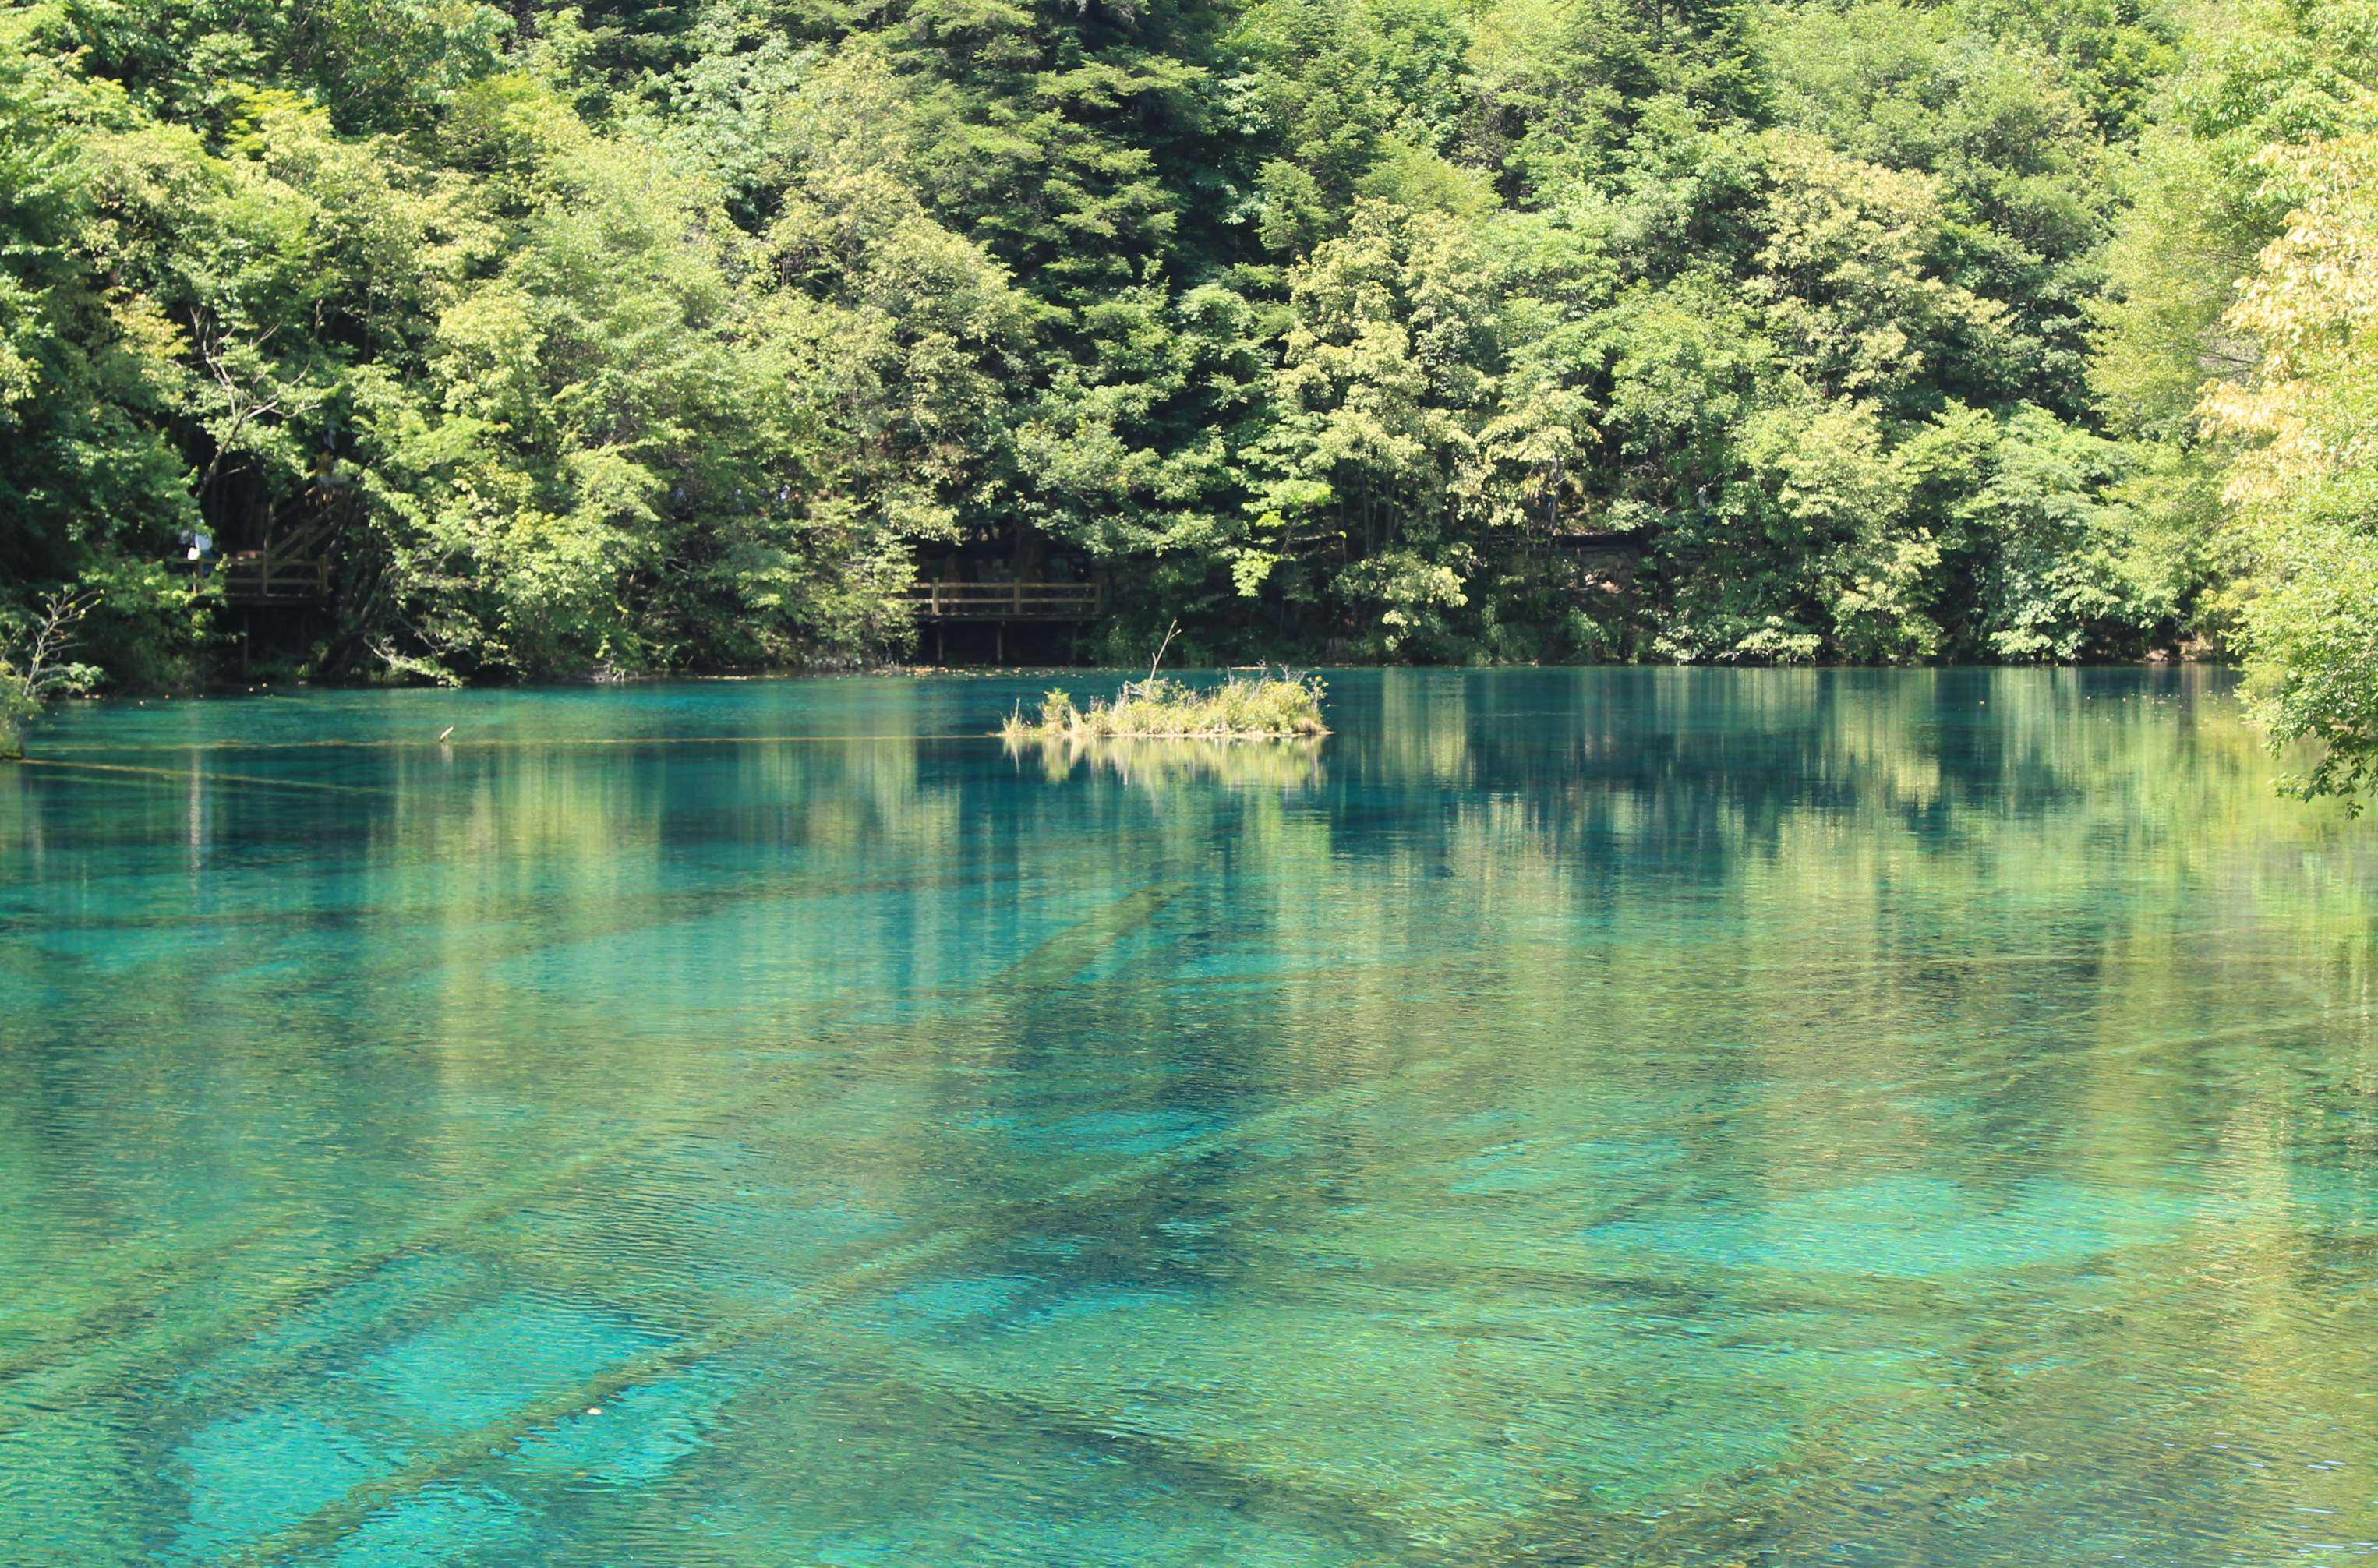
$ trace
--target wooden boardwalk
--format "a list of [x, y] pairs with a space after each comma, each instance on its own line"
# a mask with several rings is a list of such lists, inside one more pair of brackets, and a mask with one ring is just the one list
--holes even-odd
[[1069, 582], [919, 582], [902, 596], [921, 621], [1079, 621], [1096, 617], [1102, 612], [1102, 592], [1098, 584]]
[[[923, 582], [907, 589], [900, 597], [919, 620], [937, 622], [1085, 621], [1104, 612], [1101, 587], [1088, 583]], [[282, 547], [237, 552], [222, 558], [216, 570], [225, 602], [245, 606], [295, 606], [326, 604], [331, 597], [330, 564], [326, 557]]]

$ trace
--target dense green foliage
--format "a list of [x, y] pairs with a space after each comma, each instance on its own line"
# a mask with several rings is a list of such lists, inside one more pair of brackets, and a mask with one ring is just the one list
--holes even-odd
[[187, 679], [233, 633], [215, 581], [167, 568], [189, 531], [233, 551], [301, 544], [331, 562], [332, 605], [303, 623], [304, 665], [327, 676], [486, 677], [870, 660], [909, 644], [904, 585], [930, 577], [1099, 579], [1111, 607], [1085, 652], [1140, 656], [1176, 616], [1189, 657], [1937, 661], [2132, 657], [2198, 640], [2246, 649], [2277, 732], [2332, 743], [2321, 784], [2351, 784], [2378, 700], [2370, 459], [2344, 434], [2367, 425], [2373, 15], [2362, 0], [902, 0], [855, 9], [811, 1], [53, 0], [0, 12], [0, 570], [12, 615], [59, 586], [100, 591], [86, 655], [126, 683]]
[[2369, 0], [2256, 0], [2207, 14], [2204, 44], [2169, 91], [2170, 112], [2142, 150], [2140, 194], [2120, 239], [2098, 381], [2111, 406], [2157, 442], [2165, 531], [2215, 559], [2222, 592], [2215, 606], [2246, 652], [2254, 701], [2276, 740], [2318, 742], [2304, 792], [2363, 794], [2378, 772], [2378, 456], [2370, 437], [2378, 427], [2378, 5]]

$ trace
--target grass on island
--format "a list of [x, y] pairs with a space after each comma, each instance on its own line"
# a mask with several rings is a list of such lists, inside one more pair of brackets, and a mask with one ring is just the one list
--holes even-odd
[[1325, 687], [1316, 676], [1283, 674], [1232, 677], [1218, 687], [1202, 689], [1159, 676], [1125, 683], [1111, 700], [1094, 699], [1084, 708], [1063, 688], [1046, 692], [1037, 712], [1028, 716], [1019, 703], [999, 732], [1009, 742], [1063, 739], [1077, 741], [1135, 738], [1226, 739], [1314, 737], [1328, 733], [1320, 714]]

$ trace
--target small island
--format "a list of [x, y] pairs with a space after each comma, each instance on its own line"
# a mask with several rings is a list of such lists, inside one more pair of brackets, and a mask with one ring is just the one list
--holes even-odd
[[1129, 738], [1276, 739], [1316, 737], [1328, 734], [1320, 712], [1326, 686], [1317, 676], [1283, 673], [1231, 677], [1217, 687], [1200, 689], [1176, 678], [1158, 676], [1125, 683], [1112, 700], [1094, 699], [1084, 708], [1065, 689], [1051, 689], [1029, 716], [1019, 703], [998, 732], [1009, 742], [1060, 740], [1083, 741]]

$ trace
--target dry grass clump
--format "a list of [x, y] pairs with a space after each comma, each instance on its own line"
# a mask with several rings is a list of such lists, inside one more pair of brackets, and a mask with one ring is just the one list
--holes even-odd
[[1019, 703], [999, 732], [1010, 742], [1036, 739], [1099, 740], [1130, 738], [1279, 738], [1327, 735], [1320, 710], [1326, 688], [1316, 676], [1282, 674], [1232, 677], [1217, 688], [1199, 689], [1179, 680], [1158, 676], [1125, 683], [1112, 700], [1095, 700], [1083, 708], [1063, 688], [1046, 692], [1036, 713], [1027, 716]]

